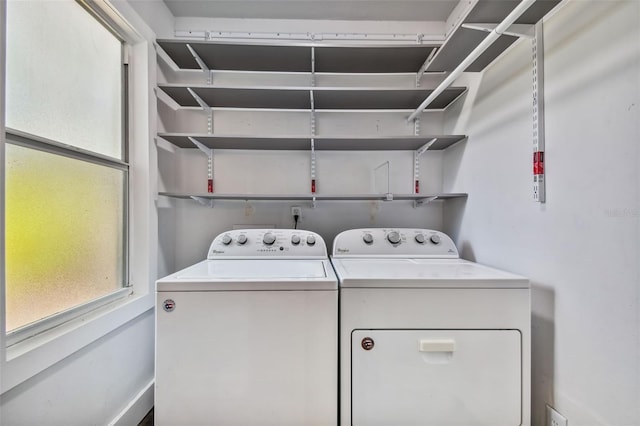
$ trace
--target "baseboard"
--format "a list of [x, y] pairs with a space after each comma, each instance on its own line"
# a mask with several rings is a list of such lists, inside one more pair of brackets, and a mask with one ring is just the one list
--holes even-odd
[[151, 380], [133, 399], [109, 424], [109, 426], [137, 426], [140, 422], [153, 407], [154, 399], [154, 380]]

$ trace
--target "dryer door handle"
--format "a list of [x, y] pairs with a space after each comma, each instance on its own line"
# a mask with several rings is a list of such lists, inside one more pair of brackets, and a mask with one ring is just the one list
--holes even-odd
[[455, 340], [451, 339], [444, 340], [442, 339], [435, 340], [433, 339], [424, 339], [419, 341], [419, 352], [455, 352]]

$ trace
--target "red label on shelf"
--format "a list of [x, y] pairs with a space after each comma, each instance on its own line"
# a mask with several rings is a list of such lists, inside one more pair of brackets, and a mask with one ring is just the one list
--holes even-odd
[[415, 192], [417, 195], [420, 191], [419, 190], [419, 180], [416, 180], [415, 183]]
[[316, 183], [315, 179], [312, 179], [311, 182], [311, 192], [314, 193], [316, 192]]
[[540, 151], [533, 153], [533, 174], [536, 175], [540, 175], [544, 174], [544, 152]]
[[213, 183], [213, 179], [208, 179], [208, 193], [212, 193], [214, 192]]

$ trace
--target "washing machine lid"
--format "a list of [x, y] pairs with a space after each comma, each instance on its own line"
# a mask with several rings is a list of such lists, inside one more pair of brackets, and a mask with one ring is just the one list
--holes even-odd
[[337, 278], [328, 260], [300, 259], [221, 259], [219, 260], [206, 260], [161, 279], [156, 282], [156, 291], [231, 291], [270, 290], [337, 290]]
[[354, 259], [341, 259], [331, 258], [342, 288], [352, 287], [357, 288], [529, 288], [529, 282], [526, 278], [513, 274], [461, 259], [427, 259], [395, 258], [383, 259], [379, 258], [367, 259], [360, 258]]

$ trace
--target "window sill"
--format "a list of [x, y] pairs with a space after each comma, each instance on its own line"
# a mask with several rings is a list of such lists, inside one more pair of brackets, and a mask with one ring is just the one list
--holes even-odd
[[134, 294], [125, 299], [103, 306], [88, 314], [16, 344], [6, 349], [6, 357], [2, 367], [1, 393], [5, 392], [36, 375], [51, 366], [120, 327], [140, 315], [154, 307], [154, 298], [153, 293], [141, 295]]

